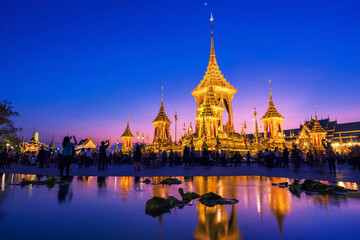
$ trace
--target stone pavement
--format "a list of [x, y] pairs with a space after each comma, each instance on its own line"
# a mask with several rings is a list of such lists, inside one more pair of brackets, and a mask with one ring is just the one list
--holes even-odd
[[[271, 171], [267, 171], [266, 167], [254, 165], [250, 166], [243, 165], [235, 167], [228, 166], [226, 167], [213, 167], [209, 168], [201, 167], [194, 167], [189, 169], [185, 169], [181, 166], [169, 166], [161, 167], [156, 169], [152, 168], [146, 169], [142, 167], [141, 171], [134, 171], [133, 166], [131, 165], [109, 165], [109, 169], [104, 171], [98, 171], [97, 166], [92, 166], [89, 168], [80, 168], [74, 163], [73, 168], [70, 172], [70, 175], [75, 176], [143, 176], [141, 177], [152, 176], [247, 176], [254, 175], [258, 176], [279, 177], [320, 180], [354, 182], [360, 183], [360, 171], [351, 169], [351, 167], [347, 165], [341, 165], [337, 167], [337, 174], [332, 174], [328, 173], [327, 165], [321, 168], [315, 167], [302, 166], [299, 172], [295, 172], [291, 165], [289, 169], [279, 168], [275, 168]], [[20, 165], [14, 165], [9, 169], [0, 169], [0, 173], [32, 174], [41, 175], [51, 175], [58, 176], [60, 171], [53, 166], [50, 168], [39, 169], [34, 166], [25, 166], [18, 164]]]

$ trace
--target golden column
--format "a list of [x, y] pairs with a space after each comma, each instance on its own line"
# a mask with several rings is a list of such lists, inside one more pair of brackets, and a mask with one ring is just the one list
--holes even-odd
[[178, 117], [177, 112], [176, 110], [174, 115], [175, 121], [175, 146], [177, 143], [177, 123]]
[[255, 128], [255, 132], [254, 136], [255, 140], [255, 143], [258, 144], [259, 140], [259, 133], [257, 121], [257, 114], [256, 107], [254, 108], [254, 112]]

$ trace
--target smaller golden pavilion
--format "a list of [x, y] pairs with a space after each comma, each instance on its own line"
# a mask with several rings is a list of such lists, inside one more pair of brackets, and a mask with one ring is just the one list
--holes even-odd
[[132, 133], [131, 132], [129, 125], [129, 112], [128, 115], [128, 119], [126, 128], [124, 132], [121, 137], [122, 139], [122, 149], [121, 149], [124, 154], [126, 154], [133, 150], [133, 139], [134, 137]]
[[54, 150], [56, 149], [56, 147], [54, 143], [54, 135], [53, 133], [51, 143], [49, 145], [49, 149]]
[[269, 144], [276, 145], [285, 143], [284, 142], [284, 137], [282, 125], [285, 118], [278, 112], [274, 104], [272, 96], [271, 87], [271, 81], [269, 78], [269, 84], [270, 94], [269, 105], [267, 110], [265, 114], [261, 119], [263, 123], [264, 127], [264, 138], [267, 142]]
[[319, 152], [323, 152], [324, 150], [322, 143], [323, 140], [326, 139], [327, 132], [321, 125], [318, 119], [316, 110], [316, 106], [314, 103], [315, 113], [315, 119], [310, 119], [312, 120], [305, 123], [304, 123], [302, 127], [298, 137], [296, 141], [296, 144], [298, 144], [300, 148], [306, 151], [309, 151], [310, 149], [314, 149]]
[[153, 148], [158, 149], [167, 148], [171, 146], [172, 142], [170, 134], [170, 126], [172, 122], [170, 121], [165, 112], [163, 101], [163, 85], [162, 88], [161, 103], [159, 111], [156, 117], [153, 121], [152, 123], [154, 127], [154, 133], [153, 142], [151, 146]]
[[78, 144], [77, 146], [76, 144], [75, 151], [77, 152], [81, 151], [82, 148], [87, 149], [89, 148], [93, 150], [94, 148], [95, 150], [97, 146], [94, 142], [90, 136], [85, 139], [81, 139]]
[[40, 142], [38, 140], [38, 132], [35, 132], [35, 128], [34, 127], [33, 132], [31, 140], [27, 143], [25, 143], [25, 152], [38, 152], [38, 151], [40, 147]]

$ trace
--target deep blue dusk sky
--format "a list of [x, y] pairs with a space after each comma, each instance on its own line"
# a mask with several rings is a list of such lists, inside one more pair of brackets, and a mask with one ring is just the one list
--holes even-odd
[[179, 116], [178, 132], [184, 123], [195, 122], [196, 105], [191, 92], [201, 80], [206, 70], [210, 49], [210, 11], [214, 16], [214, 38], [217, 61], [224, 76], [238, 91], [233, 100], [234, 117], [236, 129], [240, 131], [240, 124], [246, 119], [249, 133], [253, 131], [253, 109], [256, 105], [260, 117], [265, 113], [268, 103], [268, 78], [272, 79], [273, 98], [278, 111], [285, 117], [284, 128], [298, 127], [299, 122], [314, 115], [313, 104], [317, 103], [318, 115], [343, 122], [360, 121], [360, 13], [360, 1], [330, 0], [322, 1], [288, 0], [280, 1], [260, 0], [238, 1], [199, 1], [193, 0], [165, 1], [47, 1], [26, 1], [13, 0], [0, 2], [0, 69], [1, 99], [9, 99], [21, 116], [15, 120], [17, 126], [21, 126], [28, 141], [34, 126], [39, 132], [41, 141], [49, 142], [54, 130], [57, 143], [68, 132], [80, 138], [91, 136], [97, 143], [102, 139], [112, 137], [113, 142], [119, 139], [126, 126], [127, 112], [130, 111], [130, 125], [134, 136], [137, 128], [152, 139], [153, 129], [151, 123], [159, 109], [162, 85], [164, 85], [164, 97], [165, 109], [172, 122], [175, 109]]

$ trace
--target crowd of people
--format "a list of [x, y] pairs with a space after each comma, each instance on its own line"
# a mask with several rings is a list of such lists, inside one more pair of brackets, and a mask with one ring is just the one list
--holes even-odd
[[66, 136], [63, 140], [61, 152], [56, 150], [48, 149], [41, 147], [38, 153], [32, 152], [26, 152], [22, 154], [18, 154], [12, 149], [5, 148], [0, 155], [0, 168], [10, 168], [12, 164], [22, 164], [26, 166], [36, 166], [39, 168], [49, 168], [52, 166], [59, 168], [61, 177], [65, 173], [68, 177], [74, 163], [80, 168], [88, 168], [92, 165], [97, 165], [99, 171], [104, 171], [108, 168], [109, 164], [117, 165], [122, 164], [134, 164], [134, 171], [140, 171], [142, 166], [146, 168], [157, 168], [165, 166], [182, 166], [187, 169], [192, 167], [201, 166], [208, 168], [215, 166], [235, 166], [256, 164], [265, 167], [270, 171], [274, 168], [290, 168], [290, 162], [297, 172], [303, 164], [314, 167], [319, 166], [328, 165], [330, 173], [336, 173], [336, 165], [349, 164], [360, 170], [360, 147], [355, 145], [355, 149], [348, 154], [335, 153], [329, 143], [323, 141], [325, 152], [319, 153], [312, 151], [306, 153], [302, 152], [295, 145], [289, 151], [286, 147], [281, 151], [276, 147], [273, 152], [270, 148], [252, 155], [250, 152], [243, 153], [236, 151], [210, 151], [206, 149], [202, 151], [197, 151], [189, 146], [185, 146], [182, 151], [161, 151], [155, 152], [146, 150], [143, 144], [137, 144], [132, 152], [124, 154], [120, 151], [111, 152], [109, 146], [109, 141], [102, 141], [99, 149], [82, 149], [76, 153], [75, 148], [77, 144], [75, 136]]

